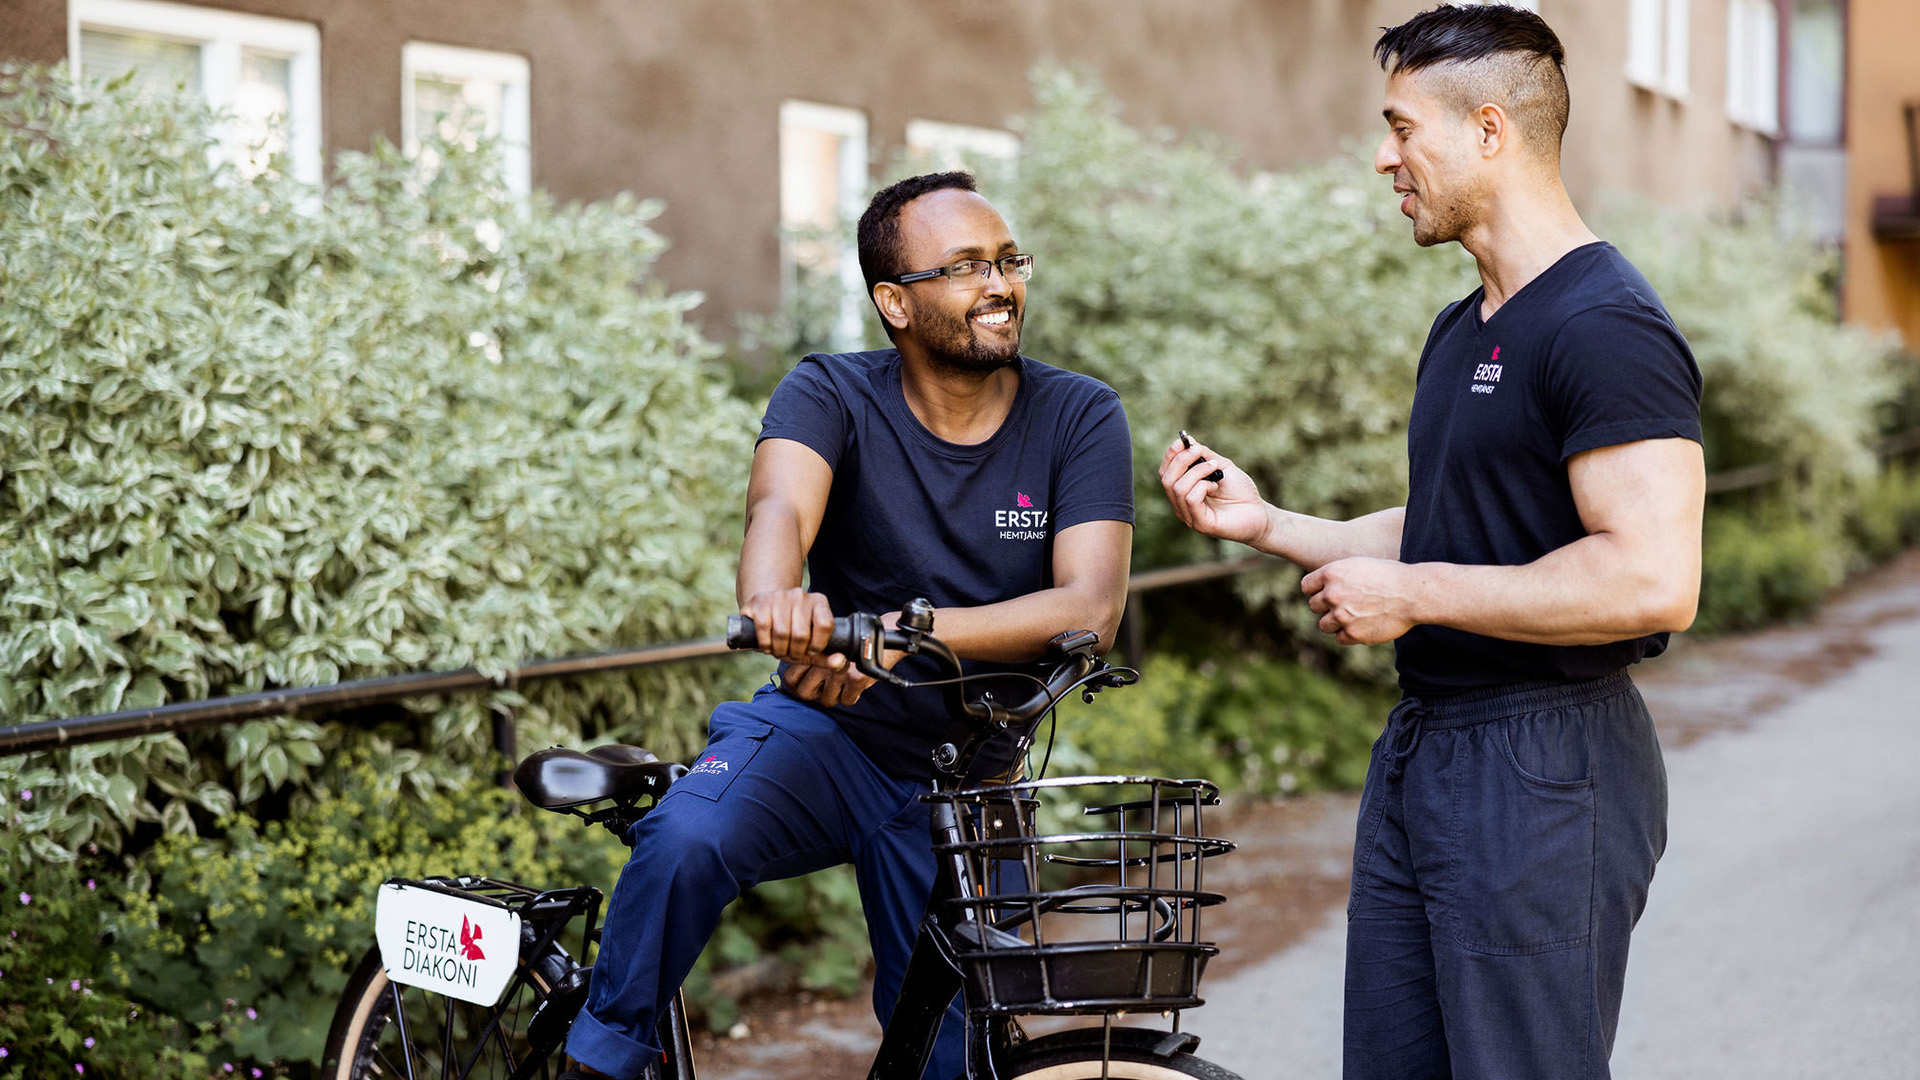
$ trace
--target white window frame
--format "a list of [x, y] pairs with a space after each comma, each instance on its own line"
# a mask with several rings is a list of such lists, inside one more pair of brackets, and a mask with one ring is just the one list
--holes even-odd
[[1727, 69], [1727, 114], [1733, 123], [1773, 137], [1779, 133], [1779, 12], [1772, 0], [1728, 0]]
[[968, 156], [1003, 164], [1011, 164], [1017, 160], [1021, 146], [1019, 137], [1008, 130], [945, 122], [915, 119], [907, 123], [905, 133], [908, 152], [925, 152], [936, 166], [943, 169], [959, 168]]
[[1691, 0], [1628, 0], [1628, 55], [1625, 70], [1626, 78], [1635, 85], [1684, 102], [1690, 91], [1690, 54]]
[[[201, 50], [201, 85], [197, 88], [212, 109], [229, 109], [240, 74], [242, 49], [249, 48], [286, 55], [289, 60], [287, 155], [290, 174], [297, 180], [318, 186], [322, 178], [322, 132], [318, 27], [311, 23], [156, 0], [70, 0], [68, 7], [68, 55], [75, 74], [81, 72], [81, 29], [142, 34], [197, 45]], [[222, 133], [218, 152], [225, 160], [242, 161], [246, 151], [236, 130]]]
[[516, 54], [411, 40], [402, 47], [402, 142], [409, 154], [417, 153], [422, 133], [416, 130], [416, 79], [421, 76], [502, 83], [505, 91], [499, 131], [487, 133], [499, 139], [504, 183], [512, 193], [525, 198], [531, 193], [531, 158], [530, 63], [526, 57]]
[[[859, 109], [788, 99], [780, 104], [779, 129], [784, 133], [790, 126], [836, 136], [843, 140], [838, 166], [839, 216], [848, 223], [857, 220], [869, 180], [869, 128], [866, 114]], [[835, 346], [853, 348], [862, 340], [864, 311], [867, 304], [864, 280], [858, 261], [857, 245], [849, 239], [842, 250], [839, 269], [845, 295], [834, 333]], [[794, 258], [782, 207], [781, 234], [782, 293], [792, 295]], [[786, 161], [779, 164], [784, 173]]]

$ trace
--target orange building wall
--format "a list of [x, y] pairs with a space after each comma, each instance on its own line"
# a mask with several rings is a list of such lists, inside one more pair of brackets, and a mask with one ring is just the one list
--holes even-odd
[[1920, 349], [1920, 240], [1884, 242], [1874, 240], [1870, 226], [1873, 196], [1904, 193], [1911, 189], [1902, 102], [1920, 100], [1920, 3], [1915, 0], [1851, 0], [1849, 19], [1849, 73], [1847, 116], [1849, 164], [1844, 302], [1848, 320], [1881, 329], [1899, 329], [1911, 348]]

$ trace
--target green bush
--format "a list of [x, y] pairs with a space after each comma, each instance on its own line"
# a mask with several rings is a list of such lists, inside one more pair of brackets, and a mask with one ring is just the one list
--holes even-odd
[[1854, 488], [1846, 520], [1846, 534], [1864, 563], [1875, 564], [1885, 561], [1905, 548], [1920, 542], [1920, 473], [1904, 463], [1896, 463], [1886, 468], [1878, 475]]
[[1357, 788], [1364, 779], [1370, 748], [1394, 699], [1392, 693], [1315, 672], [1293, 660], [1246, 656], [1194, 666], [1176, 655], [1154, 656], [1136, 687], [1101, 693], [1090, 707], [1076, 702], [1062, 706], [1050, 774], [1122, 773], [1211, 779], [1225, 791], [1264, 796]]
[[605, 831], [518, 807], [518, 796], [498, 786], [481, 785], [415, 798], [362, 754], [341, 770], [342, 788], [321, 793], [301, 813], [263, 825], [242, 814], [228, 820], [214, 837], [166, 836], [146, 855], [114, 928], [113, 962], [120, 985], [168, 1014], [193, 1023], [214, 1018], [233, 1001], [249, 1020], [222, 1038], [218, 1052], [247, 1060], [317, 1063], [349, 971], [372, 942], [373, 906], [379, 882], [388, 878], [475, 873], [545, 887], [583, 883], [609, 887], [625, 859], [625, 848]]
[[1874, 474], [1877, 467], [1870, 450], [1886, 410], [1903, 392], [1898, 339], [1840, 323], [1833, 288], [1839, 256], [1789, 232], [1786, 220], [1768, 203], [1749, 205], [1736, 213], [1706, 216], [1625, 200], [1598, 217], [1597, 228], [1647, 275], [1687, 338], [1706, 382], [1703, 411], [1709, 472], [1759, 463], [1777, 463], [1804, 485], [1819, 488]]
[[[271, 172], [250, 179], [208, 163], [208, 114], [185, 100], [142, 100], [127, 86], [76, 88], [64, 74], [6, 69], [0, 86], [0, 505], [9, 523], [0, 568], [0, 711], [18, 723], [421, 668], [505, 669], [520, 660], [712, 634], [728, 604], [754, 422], [683, 315], [696, 298], [665, 293], [649, 276], [663, 243], [647, 224], [658, 207], [624, 198], [586, 207], [512, 198], [492, 176], [489, 153], [439, 146], [437, 170], [417, 166], [390, 148], [336, 158], [334, 184], [315, 192]], [[168, 736], [0, 761], [0, 781], [30, 781], [46, 800], [29, 825], [40, 857], [66, 860], [82, 842], [117, 850], [126, 832], [148, 821], [180, 834], [280, 788], [311, 789], [347, 735], [284, 719], [244, 725], [182, 743]], [[410, 721], [390, 725], [420, 782], [460, 777], [487, 753], [491, 708], [518, 702], [526, 744], [615, 733], [675, 755], [691, 751], [726, 671], [706, 664], [415, 703]]]
[[1710, 516], [1704, 535], [1701, 603], [1695, 626], [1700, 632], [1709, 633], [1757, 627], [1776, 620], [1808, 615], [1828, 592], [1845, 579], [1846, 549], [1841, 538], [1783, 504], [1771, 503], [1754, 510], [1728, 509]]
[[102, 961], [105, 922], [115, 910], [116, 876], [99, 859], [84, 855], [78, 863], [46, 863], [17, 843], [21, 824], [12, 807], [31, 803], [38, 793], [27, 789], [4, 790], [8, 828], [0, 831], [0, 875], [8, 883], [0, 920], [0, 1064], [0, 1077], [80, 1076], [148, 1080], [161, 1077], [206, 1077], [215, 1069], [218, 1031], [235, 1026], [239, 1013], [223, 1013], [207, 1028], [192, 1027], [129, 999]]

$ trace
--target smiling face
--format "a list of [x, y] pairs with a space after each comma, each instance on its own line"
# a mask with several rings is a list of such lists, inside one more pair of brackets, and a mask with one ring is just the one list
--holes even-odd
[[[943, 276], [899, 286], [907, 322], [895, 334], [902, 351], [916, 348], [936, 365], [974, 373], [988, 373], [1017, 361], [1026, 283], [1008, 280], [997, 268], [984, 279], [971, 278], [969, 287], [959, 288]], [[900, 208], [901, 265], [910, 271], [938, 268], [966, 259], [998, 260], [1019, 251], [1004, 220], [984, 198], [973, 192], [945, 188], [919, 197]]]
[[1388, 77], [1384, 113], [1390, 129], [1376, 153], [1376, 171], [1393, 177], [1393, 190], [1401, 195], [1401, 211], [1413, 220], [1415, 241], [1424, 247], [1458, 240], [1477, 223], [1490, 186], [1479, 151], [1480, 129], [1471, 114], [1430, 92], [1433, 88], [1425, 84], [1428, 71], [1400, 72]]

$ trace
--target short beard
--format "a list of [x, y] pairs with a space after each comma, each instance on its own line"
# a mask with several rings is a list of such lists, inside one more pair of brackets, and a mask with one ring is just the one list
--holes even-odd
[[1453, 199], [1443, 207], [1430, 207], [1424, 221], [1417, 215], [1414, 220], [1414, 240], [1418, 246], [1427, 247], [1458, 241], [1477, 223], [1473, 207], [1485, 204], [1484, 184], [1476, 184], [1463, 191], [1455, 184]]
[[1019, 361], [1019, 343], [1018, 328], [1021, 312], [1009, 302], [1009, 310], [1014, 321], [1015, 331], [1010, 347], [1003, 353], [989, 346], [974, 332], [968, 315], [955, 320], [943, 313], [933, 314], [922, 326], [921, 339], [928, 358], [936, 365], [954, 371], [985, 376]]

